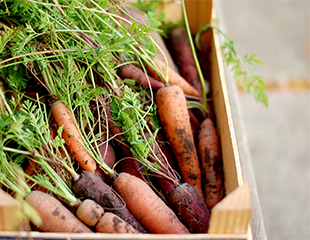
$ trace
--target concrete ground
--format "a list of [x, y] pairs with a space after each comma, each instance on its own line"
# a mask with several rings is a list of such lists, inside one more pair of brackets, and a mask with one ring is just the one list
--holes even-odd
[[266, 231], [268, 239], [286, 239], [299, 240], [310, 239], [310, 87], [310, 0], [216, 0], [219, 14], [225, 33], [234, 39], [237, 45], [237, 50], [242, 57], [246, 52], [257, 54], [257, 58], [264, 62], [265, 66], [257, 67], [256, 73], [262, 75], [267, 83], [268, 89], [269, 106], [265, 107], [254, 101], [251, 96], [241, 91], [238, 92], [239, 105], [249, 149], [261, 207]]

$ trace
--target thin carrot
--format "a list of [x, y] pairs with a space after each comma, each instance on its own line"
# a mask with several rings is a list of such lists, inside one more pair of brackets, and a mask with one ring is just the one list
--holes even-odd
[[[169, 84], [172, 85], [176, 85], [183, 89], [184, 93], [191, 96], [197, 97], [201, 97], [200, 93], [189, 83], [178, 73], [168, 66], [168, 74]], [[147, 65], [148, 74], [154, 78], [160, 81], [164, 81], [161, 75], [151, 67]], [[166, 70], [166, 64], [162, 61], [158, 60], [159, 66], [162, 70], [164, 73]]]
[[124, 200], [126, 203], [128, 208], [139, 221], [143, 225], [152, 233], [159, 234], [189, 234], [189, 232], [185, 226], [180, 222], [175, 214], [155, 193], [145, 182], [138, 178], [126, 173], [120, 173], [113, 183], [113, 185], [116, 190]]
[[52, 116], [54, 117], [55, 121], [59, 127], [63, 125], [63, 132], [62, 134], [67, 146], [68, 146], [69, 150], [82, 169], [86, 171], [94, 172], [97, 166], [96, 162], [83, 146], [81, 143], [83, 142], [82, 138], [76, 126], [71, 113], [64, 103], [58, 100], [58, 101], [54, 102], [52, 106]]
[[222, 158], [221, 154], [219, 137], [217, 135], [216, 129], [212, 121], [207, 117], [202, 123], [200, 132], [198, 138], [198, 147], [199, 155], [201, 159], [202, 173], [206, 205], [211, 209], [224, 197], [224, 182], [223, 178], [224, 176], [222, 166]]
[[45, 232], [58, 232], [81, 233], [91, 233], [92, 231], [85, 225], [59, 201], [52, 196], [46, 193], [39, 191], [31, 191], [24, 200], [27, 202], [38, 212], [42, 220], [42, 224], [36, 227]]
[[186, 104], [186, 100], [184, 93], [180, 87], [174, 85], [160, 89], [156, 94], [156, 101], [159, 117], [169, 142], [177, 160], [181, 174], [185, 182], [189, 183], [195, 187], [204, 199], [201, 182], [201, 173], [199, 161], [194, 141], [188, 112]]

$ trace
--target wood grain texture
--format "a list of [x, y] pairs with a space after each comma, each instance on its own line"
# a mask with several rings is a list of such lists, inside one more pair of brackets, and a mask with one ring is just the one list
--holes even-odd
[[252, 202], [249, 184], [245, 183], [236, 189], [228, 195], [212, 209], [211, 214], [210, 225], [208, 233], [227, 234], [244, 234], [247, 232], [250, 219], [252, 212]]

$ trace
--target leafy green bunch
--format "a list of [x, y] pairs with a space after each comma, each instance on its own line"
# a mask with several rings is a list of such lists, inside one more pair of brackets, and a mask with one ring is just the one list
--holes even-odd
[[[2, 112], [3, 119], [15, 120], [2, 126], [3, 136], [2, 147], [3, 153], [15, 161], [19, 158], [21, 164], [32, 158], [42, 165], [54, 167], [45, 167], [44, 174], [39, 174], [34, 177], [26, 177], [50, 190], [58, 189], [54, 183], [60, 181], [52, 172], [69, 172], [72, 178], [76, 176], [71, 157], [64, 147], [60, 128], [56, 137], [53, 140], [48, 127], [50, 123], [50, 103], [56, 100], [61, 100], [70, 110], [74, 117], [74, 121], [82, 136], [84, 146], [93, 158], [100, 164], [104, 164], [99, 149], [98, 143], [108, 127], [103, 114], [105, 106], [99, 101], [101, 95], [112, 99], [111, 106], [115, 117], [124, 131], [124, 135], [130, 144], [133, 154], [148, 167], [156, 171], [154, 164], [150, 163], [147, 159], [152, 149], [142, 132], [146, 131], [155, 139], [156, 133], [149, 129], [146, 118], [151, 119], [156, 126], [156, 109], [152, 101], [152, 90], [136, 85], [130, 80], [121, 80], [117, 74], [117, 67], [122, 64], [132, 63], [137, 65], [145, 62], [150, 64], [150, 59], [154, 58], [159, 49], [149, 34], [157, 27], [155, 23], [148, 25], [134, 21], [128, 29], [128, 21], [122, 14], [127, 15], [121, 6], [110, 1], [81, 1], [77, 0], [69, 1], [49, 1], [45, 2], [28, 0], [20, 0], [16, 1], [6, 0], [0, 11], [1, 16], [0, 59], [0, 78], [4, 83], [7, 97], [3, 96], [3, 101], [13, 97], [20, 96], [12, 111]], [[28, 87], [33, 81], [46, 89], [45, 95], [38, 93], [35, 98], [28, 96]], [[60, 194], [71, 196], [67, 188], [63, 186], [60, 190]], [[60, 174], [64, 184], [70, 184], [64, 174]], [[65, 153], [65, 157], [61, 157], [59, 149]], [[10, 132], [7, 126], [14, 126]], [[25, 102], [19, 107], [19, 101]], [[99, 129], [98, 133], [92, 130]]]

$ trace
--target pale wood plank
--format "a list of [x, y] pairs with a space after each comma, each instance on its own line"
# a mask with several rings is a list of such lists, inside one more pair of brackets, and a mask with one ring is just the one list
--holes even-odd
[[250, 220], [252, 212], [252, 202], [250, 188], [248, 183], [245, 183], [237, 188], [229, 194], [211, 210], [211, 215], [210, 222], [209, 233], [234, 234], [243, 234], [247, 232], [248, 227]]
[[1, 189], [0, 190], [0, 230], [5, 231], [9, 231], [20, 230], [20, 222], [19, 215], [20, 217], [21, 206], [19, 202], [7, 193]]

